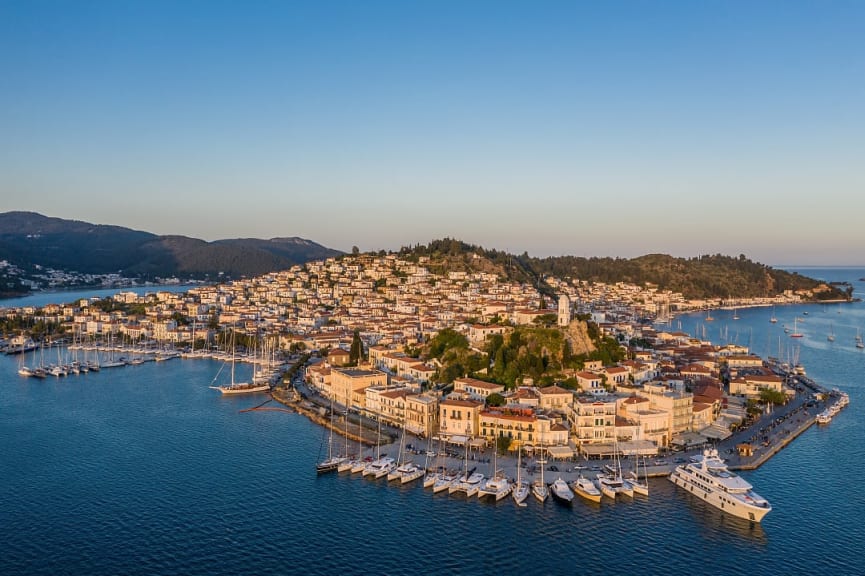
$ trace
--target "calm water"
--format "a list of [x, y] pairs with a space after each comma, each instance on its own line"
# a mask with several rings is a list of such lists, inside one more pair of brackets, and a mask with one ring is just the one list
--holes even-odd
[[133, 292], [140, 295], [162, 291], [169, 292], [184, 292], [201, 285], [195, 285], [156, 285], [115, 288], [93, 288], [89, 289], [46, 292], [37, 292], [24, 296], [13, 298], [0, 298], [0, 307], [10, 308], [28, 306], [42, 306], [53, 303], [61, 304], [75, 302], [81, 299], [94, 297], [103, 298], [115, 295], [120, 292]]
[[[208, 388], [219, 366], [211, 361], [176, 360], [41, 381], [17, 377], [15, 357], [0, 357], [0, 531], [0, 574], [405, 574], [595, 573], [605, 574], [862, 574], [858, 548], [865, 541], [863, 481], [865, 474], [865, 433], [862, 426], [864, 354], [852, 346], [857, 326], [865, 330], [865, 305], [776, 308], [777, 326], [768, 323], [771, 309], [742, 310], [734, 323], [731, 313], [718, 311], [711, 330], [745, 343], [750, 339], [757, 352], [777, 354], [777, 332], [797, 314], [806, 319], [798, 355], [812, 377], [851, 392], [851, 405], [824, 428], [813, 427], [759, 470], [744, 474], [775, 507], [759, 527], [739, 523], [692, 499], [664, 479], [652, 480], [652, 498], [590, 506], [577, 502], [569, 509], [552, 502], [516, 509], [509, 498], [495, 505], [430, 493], [419, 486], [387, 487], [384, 482], [336, 475], [317, 477], [313, 469], [324, 434], [302, 416], [277, 412], [238, 412], [261, 401], [256, 398], [225, 398]], [[821, 270], [827, 279], [858, 280], [865, 270]], [[702, 330], [697, 317], [681, 319], [684, 331]], [[832, 345], [825, 340], [831, 323], [838, 339]]]

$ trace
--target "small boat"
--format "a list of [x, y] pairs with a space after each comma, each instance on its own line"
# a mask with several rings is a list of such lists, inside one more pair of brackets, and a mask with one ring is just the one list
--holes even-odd
[[361, 473], [364, 471], [368, 463], [368, 461], [362, 458], [356, 460], [354, 465], [350, 469], [351, 474]]
[[621, 495], [631, 497], [634, 495], [634, 490], [632, 485], [620, 475], [606, 474], [601, 473], [597, 475], [600, 490], [606, 495], [609, 495], [609, 492], [613, 492], [617, 495]]
[[477, 493], [479, 499], [487, 496], [491, 496], [498, 501], [510, 494], [514, 487], [504, 475], [500, 469], [494, 476], [486, 480], [480, 488]]
[[385, 456], [376, 459], [368, 463], [364, 469], [363, 476], [372, 476], [376, 479], [384, 477], [396, 467], [395, 459]]
[[529, 483], [521, 479], [521, 454], [522, 450], [518, 450], [517, 473], [516, 481], [512, 492], [512, 496], [515, 502], [519, 506], [524, 507], [526, 506], [525, 501], [529, 492]]
[[484, 478], [483, 474], [476, 472], [470, 472], [462, 475], [459, 479], [452, 483], [448, 489], [449, 494], [459, 493], [461, 492], [465, 494], [467, 498], [477, 495]]
[[559, 476], [550, 486], [551, 492], [554, 498], [561, 502], [569, 504], [573, 501], [574, 493], [565, 481]]
[[546, 462], [545, 460], [538, 460], [538, 464], [540, 465], [540, 478], [535, 480], [532, 484], [531, 489], [533, 495], [538, 501], [543, 503], [547, 498], [549, 492], [548, 488], [543, 479], [543, 468]]
[[642, 481], [639, 476], [639, 460], [636, 461], [635, 470], [630, 472], [629, 472], [627, 480], [632, 487], [635, 493], [645, 496], [649, 496], [648, 476], [645, 462], [645, 458], [643, 462], [644, 473]]
[[616, 491], [606, 483], [601, 481], [601, 478], [606, 475], [602, 474], [597, 474], [595, 484], [599, 491], [605, 496], [609, 498], [614, 500], [616, 497]]
[[331, 399], [330, 422], [327, 446], [327, 458], [324, 459], [316, 464], [316, 472], [319, 474], [330, 472], [338, 470], [340, 464], [344, 462], [346, 458], [338, 456], [333, 453], [333, 428], [334, 424], [333, 419], [333, 402]]
[[802, 338], [803, 334], [797, 330], [797, 320], [799, 319], [794, 319], [794, 326], [793, 331], [790, 335], [791, 338]]
[[408, 461], [395, 468], [387, 475], [388, 481], [399, 479], [401, 484], [406, 484], [416, 480], [424, 475], [424, 470], [412, 462]]
[[[504, 474], [502, 470], [497, 469], [497, 456], [498, 450], [494, 448], [493, 455], [493, 467], [494, 473], [490, 478], [483, 482], [477, 493], [479, 499], [487, 496], [491, 496], [498, 501], [510, 494], [514, 487]], [[497, 431], [496, 436], [499, 436]]]
[[438, 493], [450, 489], [451, 485], [457, 481], [459, 477], [456, 473], [449, 471], [445, 471], [439, 473], [432, 486], [433, 493]]
[[526, 506], [525, 501], [528, 496], [529, 492], [529, 486], [528, 482], [522, 481], [516, 484], [512, 492], [512, 496], [515, 502], [519, 506]]
[[602, 494], [598, 488], [589, 479], [584, 477], [580, 474], [578, 478], [572, 484], [572, 488], [575, 494], [578, 495], [587, 500], [598, 503], [601, 501]]

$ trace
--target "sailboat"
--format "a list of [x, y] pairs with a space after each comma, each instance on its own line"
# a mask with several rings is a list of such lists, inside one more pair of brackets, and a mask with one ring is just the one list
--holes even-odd
[[483, 498], [485, 496], [493, 496], [497, 502], [509, 494], [513, 490], [513, 486], [504, 474], [502, 470], [497, 469], [497, 446], [494, 445], [493, 456], [493, 474], [490, 478], [486, 480], [478, 491], [478, 499]]
[[547, 498], [549, 492], [547, 486], [544, 482], [543, 473], [546, 462], [543, 458], [537, 460], [537, 462], [540, 466], [540, 477], [533, 482], [531, 490], [534, 497], [540, 502], [544, 502]]
[[424, 470], [419, 467], [410, 459], [406, 459], [405, 452], [406, 420], [407, 417], [404, 417], [402, 434], [401, 435], [400, 449], [396, 465], [387, 475], [387, 480], [390, 481], [399, 479], [401, 484], [405, 484], [417, 480], [424, 474]]
[[328, 440], [328, 457], [316, 464], [316, 470], [318, 474], [335, 471], [338, 469], [339, 464], [343, 462], [345, 458], [333, 454], [333, 416], [334, 412], [333, 407], [333, 400], [331, 398], [331, 413]]
[[793, 331], [790, 335], [791, 338], [803, 338], [803, 333], [799, 332], [797, 326], [798, 318], [794, 318], [794, 324]]
[[736, 310], [735, 308], [734, 311], [732, 319], [735, 321], [740, 319], [737, 308]]
[[465, 444], [465, 461], [463, 474], [456, 480], [452, 482], [448, 489], [449, 494], [460, 492], [464, 492], [467, 498], [477, 494], [484, 479], [484, 476], [473, 468], [469, 471], [468, 464], [468, 460], [469, 442], [470, 438], [467, 434]]
[[857, 328], [857, 334], [855, 338], [856, 348], [860, 349], [865, 348], [865, 343], [863, 343], [863, 339], [859, 331], [859, 328]]
[[640, 480], [639, 469], [639, 458], [635, 458], [635, 469], [629, 473], [628, 481], [631, 485], [635, 493], [647, 496], [649, 495], [648, 479], [647, 468], [645, 462], [645, 456], [643, 459], [643, 478]]
[[512, 496], [516, 504], [522, 507], [526, 506], [525, 501], [529, 492], [529, 483], [521, 479], [521, 455], [522, 449], [518, 448], [517, 474], [516, 481], [512, 492]]
[[714, 318], [712, 317], [709, 309], [707, 309], [707, 314], [705, 318], [705, 321], [708, 322], [714, 321]]
[[[431, 488], [434, 484], [439, 475], [439, 470], [438, 463], [440, 458], [439, 454], [433, 451], [433, 436], [431, 433], [428, 438], [428, 444], [425, 459], [425, 474], [422, 482], [423, 488]], [[430, 462], [431, 458], [435, 458], [436, 467], [432, 471], [430, 468]]]
[[773, 310], [772, 315], [770, 318], [770, 322], [773, 323], [777, 323], [777, 318], [775, 314], [775, 308], [773, 305]]
[[833, 342], [835, 341], [835, 337], [833, 329], [831, 323], [830, 326], [830, 331], [828, 335], [827, 334], [827, 339], [829, 342]]
[[[19, 365], [17, 373], [22, 376], [29, 377], [33, 375], [33, 371], [31, 368], [24, 364], [26, 354], [22, 353], [19, 357]], [[35, 360], [35, 353], [34, 358]]]
[[619, 494], [633, 498], [634, 490], [630, 482], [624, 479], [622, 475], [618, 446], [616, 440], [614, 451], [614, 467], [608, 467], [608, 472], [602, 472], [597, 474], [598, 486], [603, 493], [613, 498]]
[[346, 400], [344, 416], [345, 428], [345, 443], [344, 454], [345, 458], [338, 466], [337, 471], [340, 472], [350, 471], [360, 462], [362, 462], [361, 457], [362, 445], [360, 441], [362, 435], [360, 415], [358, 415], [358, 436], [359, 440], [358, 445], [358, 453], [355, 455], [349, 453], [348, 421], [349, 409], [348, 395], [346, 395]]
[[235, 335], [232, 329], [232, 343], [230, 379], [230, 384], [227, 386], [219, 386], [211, 385], [210, 388], [218, 390], [223, 394], [243, 394], [263, 392], [267, 392], [271, 389], [269, 384], [257, 384], [253, 382], [235, 382], [235, 350], [234, 339]]
[[363, 476], [371, 475], [376, 479], [386, 476], [396, 465], [394, 459], [388, 456], [381, 456], [380, 446], [381, 440], [381, 417], [379, 414], [378, 421], [378, 428], [376, 448], [376, 459], [368, 463], [363, 470]]
[[368, 461], [363, 457], [362, 434], [362, 419], [363, 415], [362, 410], [358, 412], [358, 454], [356, 459], [350, 469], [351, 474], [362, 473], [365, 471]]

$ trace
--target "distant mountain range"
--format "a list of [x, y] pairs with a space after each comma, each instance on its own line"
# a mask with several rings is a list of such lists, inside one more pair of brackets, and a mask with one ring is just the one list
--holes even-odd
[[[0, 265], [0, 297], [24, 293], [34, 288], [54, 288], [105, 282], [104, 278], [88, 278], [84, 275], [116, 275], [146, 281], [170, 278], [185, 280], [224, 280], [255, 276], [344, 253], [302, 238], [230, 239], [210, 242], [183, 236], [162, 236], [121, 227], [48, 217], [32, 212], [0, 212], [0, 260], [9, 263]], [[594, 282], [652, 284], [660, 289], [683, 293], [688, 298], [733, 298], [774, 296], [786, 291], [798, 292], [810, 300], [850, 299], [852, 295], [852, 286], [831, 286], [817, 280], [753, 262], [742, 256], [709, 255], [686, 259], [656, 254], [630, 259], [561, 257], [537, 258], [487, 249], [445, 237], [428, 244], [402, 248], [399, 253], [404, 258], [416, 261], [425, 256], [426, 266], [435, 274], [446, 274], [451, 271], [488, 272], [510, 280], [532, 284], [550, 298], [556, 298], [556, 290], [546, 278], [576, 278]], [[74, 273], [70, 277], [57, 279], [56, 272]]]
[[44, 216], [38, 213], [17, 211], [0, 213], [0, 260], [5, 260], [26, 271], [35, 266], [85, 274], [105, 274], [118, 273], [126, 277], [146, 279], [175, 277], [201, 279], [214, 279], [221, 274], [229, 277], [254, 276], [314, 260], [323, 259], [343, 253], [305, 239], [294, 237], [263, 239], [228, 239], [211, 242], [183, 236], [163, 236], [116, 226], [104, 225]]

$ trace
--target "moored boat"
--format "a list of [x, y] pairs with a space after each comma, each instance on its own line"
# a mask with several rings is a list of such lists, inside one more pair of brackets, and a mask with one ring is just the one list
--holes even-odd
[[550, 491], [554, 498], [559, 501], [565, 503], [570, 504], [574, 497], [574, 493], [566, 482], [559, 476], [550, 486]]
[[759, 522], [772, 508], [768, 501], [753, 491], [752, 485], [736, 474], [728, 470], [726, 463], [720, 458], [716, 449], [705, 449], [702, 456], [695, 457], [695, 461], [677, 466], [668, 478], [675, 484], [727, 514], [755, 522]]
[[498, 501], [510, 494], [513, 489], [513, 486], [500, 470], [495, 475], [485, 481], [478, 491], [478, 498], [482, 498], [486, 496], [491, 496]]
[[590, 501], [600, 503], [602, 495], [599, 489], [598, 489], [590, 479], [583, 477], [581, 473], [576, 480], [572, 484], [572, 488], [575, 494], [580, 496], [585, 499]]

